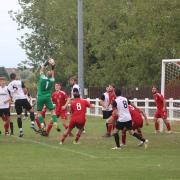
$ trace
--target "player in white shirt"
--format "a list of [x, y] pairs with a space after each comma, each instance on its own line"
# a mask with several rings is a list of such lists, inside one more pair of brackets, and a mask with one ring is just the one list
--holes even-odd
[[72, 86], [71, 91], [71, 98], [74, 98], [73, 94], [73, 90], [74, 88], [78, 89], [78, 90], [80, 94], [80, 98], [81, 96], [80, 87], [77, 83], [77, 79], [75, 77], [71, 77], [69, 83], [70, 81], [71, 88]]
[[120, 146], [119, 134], [119, 130], [126, 130], [130, 133], [129, 134], [135, 137], [143, 143], [146, 149], [147, 147], [148, 140], [145, 139], [140, 136], [139, 134], [132, 130], [132, 122], [130, 113], [128, 107], [128, 101], [125, 97], [121, 96], [121, 91], [119, 90], [115, 90], [116, 96], [117, 96], [114, 102], [113, 103], [114, 112], [118, 117], [114, 131], [114, 137], [116, 145], [117, 146], [111, 149], [121, 149]]
[[22, 137], [24, 135], [22, 127], [22, 119], [21, 115], [23, 111], [23, 108], [30, 112], [31, 126], [32, 129], [36, 131], [35, 127], [34, 126], [34, 111], [32, 107], [28, 101], [27, 98], [26, 94], [27, 92], [26, 88], [24, 84], [21, 80], [17, 80], [16, 78], [16, 74], [15, 73], [11, 73], [10, 76], [11, 81], [8, 86], [8, 90], [9, 90], [11, 97], [12, 95], [13, 100], [15, 103], [15, 107], [17, 115], [17, 122], [20, 134], [19, 137]]
[[[11, 98], [8, 91], [7, 86], [5, 84], [5, 79], [4, 77], [0, 77], [0, 117], [3, 119], [4, 123], [5, 135], [8, 135], [9, 133], [10, 115], [10, 104]], [[12, 131], [11, 133], [13, 133]]]
[[114, 91], [115, 89], [113, 85], [108, 85], [106, 88], [106, 92], [101, 95], [100, 100], [100, 105], [102, 106], [102, 110], [103, 118], [106, 122], [106, 127], [107, 131], [105, 135], [102, 137], [111, 137], [111, 133], [113, 128], [113, 126], [110, 122], [109, 124], [108, 121], [109, 117], [111, 117], [113, 110], [112, 106], [112, 102], [114, 101], [116, 97]]

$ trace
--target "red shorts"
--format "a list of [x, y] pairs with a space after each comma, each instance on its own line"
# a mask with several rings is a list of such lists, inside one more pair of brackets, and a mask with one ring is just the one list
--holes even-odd
[[62, 111], [56, 110], [56, 116], [62, 118], [60, 119], [66, 120], [67, 118], [67, 110], [60, 110]]
[[154, 115], [155, 118], [158, 118], [167, 119], [167, 111], [163, 111], [157, 110]]
[[72, 129], [76, 127], [79, 129], [83, 129], [85, 125], [85, 123], [87, 121], [80, 121], [82, 122], [78, 121], [80, 122], [74, 120], [70, 120], [69, 127], [71, 129]]
[[135, 122], [132, 121], [132, 128], [133, 130], [138, 129], [143, 127], [143, 121]]

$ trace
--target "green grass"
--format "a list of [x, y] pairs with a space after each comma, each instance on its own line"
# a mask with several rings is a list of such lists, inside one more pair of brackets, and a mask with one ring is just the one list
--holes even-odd
[[[18, 138], [18, 130], [16, 128], [14, 137], [1, 135], [0, 138], [0, 180], [58, 180], [109, 180], [121, 179], [126, 180], [134, 179], [141, 180], [151, 179], [152, 180], [161, 180], [180, 179], [180, 134], [178, 133], [168, 134], [164, 133], [156, 135], [153, 132], [153, 124], [147, 127], [144, 127], [144, 134], [150, 141], [148, 149], [137, 147], [138, 141], [128, 135], [127, 143], [127, 147], [119, 151], [114, 151], [110, 149], [114, 146], [114, 138], [101, 138], [105, 130], [103, 121], [99, 118], [88, 118], [86, 129], [87, 133], [82, 136], [80, 145], [72, 145], [73, 138], [67, 138], [64, 145], [59, 145], [59, 133], [53, 129], [52, 134], [48, 137], [42, 137], [36, 134], [29, 128], [30, 122], [28, 121], [23, 121], [23, 125], [25, 134], [23, 138]], [[180, 131], [180, 127], [176, 122], [172, 125], [174, 131]], [[17, 126], [15, 119], [14, 121], [15, 127]], [[2, 122], [1, 124], [1, 131], [2, 129]]]

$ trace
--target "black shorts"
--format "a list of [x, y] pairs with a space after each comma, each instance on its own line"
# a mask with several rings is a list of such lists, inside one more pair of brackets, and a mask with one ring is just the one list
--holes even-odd
[[117, 121], [116, 123], [116, 127], [118, 130], [122, 130], [126, 128], [126, 130], [132, 130], [132, 120], [125, 122], [121, 122]]
[[32, 107], [28, 101], [27, 99], [19, 99], [15, 101], [15, 106], [16, 112], [19, 116], [23, 111], [23, 109], [27, 110], [28, 111], [32, 109]]
[[112, 115], [112, 111], [102, 111], [103, 115], [103, 119], [107, 119]]
[[0, 109], [0, 117], [5, 116], [10, 116], [10, 109], [8, 108], [3, 108], [5, 109]]

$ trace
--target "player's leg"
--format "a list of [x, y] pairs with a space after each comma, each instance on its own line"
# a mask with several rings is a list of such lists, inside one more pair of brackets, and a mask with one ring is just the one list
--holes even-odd
[[37, 114], [38, 120], [40, 124], [40, 127], [43, 131], [45, 127], [44, 120], [44, 119], [42, 115], [42, 111], [45, 103], [45, 101], [43, 97], [38, 97], [37, 100]]
[[60, 131], [60, 129], [58, 125], [58, 119], [56, 115], [56, 113], [54, 109], [54, 106], [50, 97], [48, 98], [46, 98], [46, 103], [45, 104], [47, 108], [51, 111], [51, 115], [54, 127], [58, 130], [56, 131]]
[[38, 114], [36, 113], [35, 117], [35, 121], [39, 129], [41, 129], [41, 125], [38, 119]]
[[85, 124], [85, 122], [80, 122], [82, 123], [76, 123], [75, 125], [78, 129], [78, 131], [77, 131], [75, 139], [73, 143], [75, 144], [79, 144], [79, 142], [78, 142], [80, 138], [82, 133], [83, 133]]
[[121, 149], [120, 146], [120, 141], [119, 134], [119, 130], [122, 130], [123, 128], [120, 122], [117, 122], [115, 127], [113, 131], [113, 134], [116, 146], [113, 148], [111, 149]]
[[123, 129], [122, 132], [122, 144], [119, 145], [122, 146], [126, 145], [126, 129]]
[[30, 113], [31, 124], [30, 127], [34, 130], [36, 131], [35, 126], [35, 118], [34, 111], [33, 107], [32, 107], [27, 99], [24, 99], [23, 101], [23, 105], [24, 109]]
[[52, 118], [47, 126], [47, 129], [46, 129], [48, 136], [53, 126], [53, 123]]
[[65, 132], [64, 132], [62, 137], [60, 141], [60, 144], [63, 144], [65, 140], [71, 132], [72, 130], [75, 126], [71, 123], [71, 124]]
[[154, 121], [155, 133], [159, 133], [160, 131], [159, 123], [158, 118], [160, 118], [159, 113], [157, 110], [154, 115]]
[[147, 147], [148, 140], [142, 137], [136, 132], [132, 129], [132, 123], [133, 122], [129, 121], [125, 123], [127, 124], [125, 125], [127, 130], [128, 130], [129, 134], [133, 136], [138, 139], [138, 140], [142, 142], [142, 144], [146, 145], [145, 146], [146, 149]]
[[7, 109], [4, 109], [4, 121], [5, 119], [4, 123], [5, 135], [9, 135], [9, 131], [10, 121], [10, 115], [9, 108], [5, 108]]
[[[61, 121], [64, 128], [66, 130], [69, 126], [67, 114], [67, 110], [62, 110], [59, 115], [60, 115], [60, 121]], [[73, 133], [72, 132], [68, 135], [71, 137], [74, 137]], [[57, 114], [56, 113], [56, 115], [57, 115]], [[83, 131], [84, 133], [84, 130]]]
[[170, 123], [167, 119], [167, 112], [165, 111], [163, 112], [161, 112], [161, 118], [162, 118], [164, 123], [165, 123], [167, 130], [168, 133], [171, 133], [171, 127]]
[[23, 112], [22, 100], [20, 99], [18, 100], [16, 100], [15, 103], [15, 108], [17, 115], [17, 122], [19, 130], [19, 137], [23, 137], [24, 133], [23, 134], [22, 121], [22, 110]]
[[9, 135], [9, 125], [10, 121], [9, 116], [7, 113], [6, 109], [2, 109], [3, 113], [1, 117], [2, 117], [3, 122], [4, 126], [4, 131], [5, 135]]

